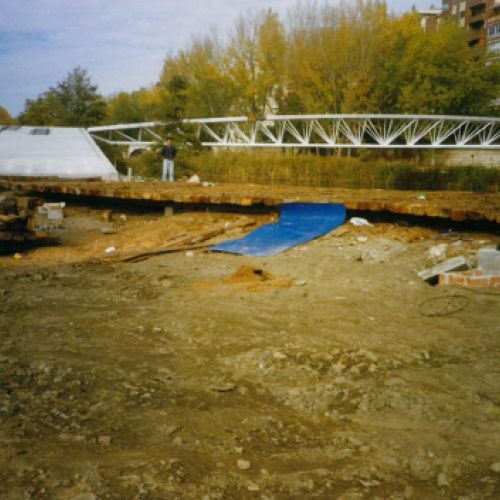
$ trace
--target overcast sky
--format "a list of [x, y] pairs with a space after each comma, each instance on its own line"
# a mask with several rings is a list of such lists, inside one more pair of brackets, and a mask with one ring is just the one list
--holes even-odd
[[[23, 109], [25, 98], [34, 98], [65, 77], [76, 65], [87, 69], [93, 81], [105, 96], [122, 90], [130, 91], [157, 81], [166, 55], [186, 46], [193, 36], [202, 35], [215, 28], [221, 36], [226, 34], [237, 17], [246, 12], [271, 7], [284, 17], [288, 9], [296, 4], [296, 0], [0, 0], [0, 104], [15, 116]], [[390, 9], [397, 12], [409, 11], [414, 3], [419, 8], [428, 7], [432, 0], [387, 0]]]

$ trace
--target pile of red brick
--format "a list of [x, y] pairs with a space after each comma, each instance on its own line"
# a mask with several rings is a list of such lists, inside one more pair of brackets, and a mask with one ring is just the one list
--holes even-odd
[[439, 275], [439, 285], [453, 285], [467, 287], [500, 287], [500, 275], [486, 274], [482, 271], [478, 269], [471, 270], [460, 272], [456, 272], [444, 273]]

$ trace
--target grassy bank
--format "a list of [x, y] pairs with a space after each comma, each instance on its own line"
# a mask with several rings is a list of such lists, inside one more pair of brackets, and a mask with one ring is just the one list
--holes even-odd
[[[498, 192], [500, 185], [500, 169], [473, 166], [463, 167], [447, 167], [418, 165], [408, 160], [365, 159], [299, 154], [290, 152], [286, 154], [276, 151], [233, 151], [219, 150], [195, 152], [180, 151], [176, 164], [176, 178], [197, 174], [203, 180], [218, 182], [281, 184], [328, 187], [401, 189], [406, 190], [464, 190], [482, 192]], [[159, 157], [150, 151], [128, 161], [133, 170], [134, 174], [150, 177], [160, 177], [161, 163]]]

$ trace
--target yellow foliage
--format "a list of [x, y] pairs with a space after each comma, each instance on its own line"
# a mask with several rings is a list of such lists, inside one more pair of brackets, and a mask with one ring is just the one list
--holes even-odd
[[16, 122], [15, 121], [4, 107], [0, 106], [0, 125], [12, 125]]
[[242, 114], [260, 116], [271, 113], [412, 113], [491, 114], [490, 104], [499, 92], [499, 64], [486, 65], [484, 56], [466, 48], [466, 33], [455, 23], [442, 23], [434, 33], [426, 33], [422, 30], [418, 14], [393, 15], [387, 12], [386, 2], [379, 0], [356, 0], [352, 2], [329, 3], [324, 2], [297, 3], [284, 24], [272, 9], [246, 15], [238, 20], [228, 38], [227, 44], [221, 44], [215, 35], [193, 40], [186, 48], [166, 58], [158, 85], [130, 94], [130, 98], [120, 95], [110, 101], [109, 116], [121, 115], [116, 109], [123, 106], [131, 113], [138, 108], [140, 115], [152, 119], [163, 119], [167, 116], [190, 117], [204, 117]]

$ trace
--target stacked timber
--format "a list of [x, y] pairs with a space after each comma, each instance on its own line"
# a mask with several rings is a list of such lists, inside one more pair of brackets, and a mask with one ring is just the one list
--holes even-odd
[[38, 198], [23, 196], [17, 196], [11, 193], [0, 193], [0, 242], [19, 242], [29, 240], [34, 240], [40, 236], [35, 230], [34, 219], [36, 208], [44, 202]]

